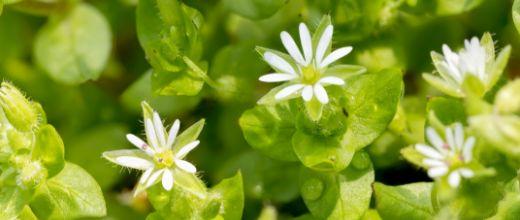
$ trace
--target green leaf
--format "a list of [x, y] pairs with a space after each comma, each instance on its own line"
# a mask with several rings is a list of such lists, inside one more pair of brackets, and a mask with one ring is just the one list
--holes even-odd
[[14, 186], [8, 186], [3, 183], [2, 187], [0, 187], [0, 209], [2, 210], [0, 213], [0, 219], [16, 219], [18, 215], [23, 214], [23, 210], [26, 205], [30, 200], [32, 195], [32, 191], [24, 190], [18, 187]]
[[201, 219], [202, 214], [204, 213], [208, 196], [204, 183], [194, 175], [174, 170], [174, 183], [173, 188], [169, 191], [164, 190], [162, 184], [158, 183], [147, 189], [148, 197], [150, 202], [154, 208], [161, 215], [163, 219]]
[[326, 69], [324, 74], [327, 75], [331, 75], [339, 77], [345, 80], [350, 77], [365, 73], [368, 70], [363, 66], [354, 65], [338, 64], [340, 65], [335, 65]]
[[244, 192], [242, 176], [241, 172], [238, 172], [236, 175], [230, 178], [222, 180], [221, 182], [212, 188], [208, 193], [216, 195], [221, 201], [218, 214], [222, 216], [224, 220], [225, 219], [237, 219], [237, 220], [242, 218], [242, 213], [244, 206]]
[[321, 219], [360, 219], [369, 208], [370, 200], [372, 193], [371, 185], [374, 180], [374, 171], [368, 155], [364, 152], [360, 151], [356, 155], [354, 159], [356, 166], [350, 166], [339, 173], [332, 173], [318, 172], [303, 168], [300, 177], [300, 191], [304, 201], [314, 217]]
[[473, 9], [481, 4], [485, 0], [436, 0], [436, 6], [437, 6], [436, 10], [437, 14], [442, 15], [450, 15], [459, 14]]
[[64, 145], [62, 140], [60, 136], [53, 126], [47, 124], [39, 128], [37, 135], [37, 139], [35, 147], [33, 153], [33, 159], [41, 161], [46, 168], [48, 172], [48, 177], [51, 177], [57, 174], [63, 169], [65, 165], [64, 154]]
[[154, 106], [154, 109], [161, 113], [165, 113], [173, 115], [179, 115], [194, 108], [200, 101], [200, 97], [172, 96], [174, 97], [157, 96], [152, 93], [152, 89], [151, 80], [153, 74], [153, 70], [148, 70], [138, 79], [131, 84], [123, 93], [120, 98], [122, 104], [126, 109], [130, 109], [132, 112], [137, 113], [141, 112], [140, 103], [142, 100], [147, 101], [150, 105]]
[[71, 163], [66, 163], [64, 169], [58, 174], [44, 183], [37, 189], [30, 206], [36, 216], [40, 219], [69, 219], [85, 217], [100, 217], [106, 215], [106, 207], [102, 192], [99, 186], [91, 176], [79, 166]]
[[520, 33], [520, 0], [514, 0], [514, 2], [512, 8], [512, 13], [513, 21], [518, 32]]
[[416, 220], [425, 219], [431, 219], [434, 214], [431, 195], [432, 187], [432, 183], [419, 182], [405, 185], [395, 186], [389, 186], [379, 183], [375, 183], [374, 187], [376, 202], [376, 208], [382, 219], [411, 219], [409, 220], [418, 219]]
[[22, 211], [18, 217], [18, 219], [23, 220], [38, 220], [38, 219], [32, 211], [30, 207], [27, 204], [22, 210]]
[[[101, 124], [93, 128], [81, 132], [81, 133], [74, 137], [74, 142], [68, 144], [67, 149], [66, 156], [68, 160], [82, 167], [94, 177], [103, 190], [109, 189], [121, 179], [121, 167], [107, 165], [107, 161], [99, 156], [105, 151], [123, 148], [129, 146], [129, 142], [124, 138], [128, 132], [125, 126], [118, 124]], [[139, 151], [136, 147], [135, 150]]]
[[294, 122], [298, 109], [293, 102], [285, 102], [272, 106], [264, 106], [266, 105], [257, 106], [244, 112], [240, 118], [239, 123], [245, 139], [251, 146], [264, 154], [276, 159], [290, 161], [296, 161], [297, 159], [296, 155], [293, 150], [291, 140], [287, 137], [292, 137], [296, 129]]
[[69, 84], [78, 84], [93, 79], [97, 79], [100, 75], [105, 66], [109, 57], [111, 46], [111, 35], [110, 28], [106, 20], [100, 12], [95, 8], [87, 4], [81, 3], [75, 6], [64, 14], [56, 14], [50, 17], [48, 22], [45, 26], [41, 28], [36, 38], [34, 46], [34, 53], [35, 61], [51, 78], [62, 83]]
[[355, 150], [352, 145], [343, 146], [338, 137], [322, 137], [314, 135], [311, 135], [301, 131], [297, 131], [292, 137], [292, 143], [294, 151], [300, 160], [305, 166], [317, 171], [333, 171], [337, 172], [342, 170], [347, 167], [355, 153]]
[[271, 16], [277, 12], [285, 3], [286, 5], [286, 0], [243, 0], [239, 1], [231, 0], [223, 0], [224, 7], [228, 8], [233, 12], [245, 17], [252, 19], [262, 19], [267, 18]]
[[243, 174], [244, 190], [247, 198], [252, 198], [260, 200], [271, 201], [278, 203], [286, 203], [292, 201], [298, 197], [298, 176], [301, 165], [299, 163], [291, 162], [284, 162], [271, 159], [262, 155], [256, 151], [251, 150], [249, 151], [230, 158], [220, 169], [216, 178], [214, 179], [221, 179], [235, 173], [239, 170]]
[[434, 97], [429, 100], [427, 104], [427, 110], [428, 114], [434, 114], [436, 119], [440, 121], [444, 125], [450, 125], [454, 123], [459, 122], [464, 123], [467, 118], [464, 107], [462, 102], [457, 99], [449, 98], [438, 97]]
[[347, 85], [344, 92], [345, 99], [343, 105], [346, 111], [347, 117], [347, 130], [342, 140], [342, 144], [350, 147], [353, 149], [360, 149], [368, 145], [384, 131], [393, 118], [397, 110], [398, 103], [403, 91], [403, 86], [402, 77], [399, 71], [395, 69], [386, 69], [376, 73], [365, 74], [349, 78], [346, 82]]
[[[202, 52], [202, 40], [200, 34], [200, 29], [203, 23], [203, 16], [196, 10], [191, 8], [176, 0], [140, 0], [137, 9], [137, 33], [139, 41], [145, 52], [147, 59], [155, 70], [152, 76], [152, 86], [154, 93], [164, 95], [195, 95], [202, 89], [203, 81], [197, 71], [192, 68], [192, 64], [199, 65]], [[185, 60], [190, 60], [187, 64]]]
[[409, 162], [419, 167], [423, 167], [424, 165], [423, 163], [424, 155], [423, 155], [416, 150], [415, 151], [414, 144], [413, 146], [409, 146], [404, 148], [400, 151], [403, 157]]

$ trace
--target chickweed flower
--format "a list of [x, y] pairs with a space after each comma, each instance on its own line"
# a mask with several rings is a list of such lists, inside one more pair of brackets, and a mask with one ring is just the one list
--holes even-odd
[[196, 167], [192, 164], [184, 159], [188, 153], [194, 149], [199, 144], [198, 140], [191, 141], [177, 150], [174, 147], [180, 126], [180, 120], [175, 120], [168, 133], [164, 126], [158, 113], [153, 110], [147, 103], [143, 102], [144, 122], [146, 137], [146, 141], [132, 134], [127, 134], [126, 138], [131, 143], [136, 146], [139, 150], [118, 150], [106, 152], [102, 155], [107, 159], [112, 162], [125, 167], [136, 169], [144, 171], [138, 183], [135, 194], [136, 195], [141, 191], [151, 186], [160, 180], [164, 189], [171, 190], [174, 183], [176, 173], [181, 172], [192, 174], [196, 173]]
[[[430, 74], [424, 74], [423, 76], [430, 84], [446, 94], [457, 97], [463, 97], [467, 95], [464, 90], [470, 89], [472, 93], [482, 95], [494, 85], [502, 73], [510, 53], [510, 46], [504, 48], [495, 61], [495, 50], [493, 41], [490, 34], [486, 32], [480, 41], [476, 36], [464, 42], [464, 47], [457, 52], [452, 51], [450, 47], [445, 44], [442, 47], [443, 55], [432, 51], [431, 56], [438, 73], [440, 77], [434, 76]], [[468, 88], [464, 88], [464, 83], [468, 77], [474, 78], [480, 86], [473, 85]], [[470, 85], [475, 83], [467, 83]]]
[[422, 162], [428, 169], [428, 175], [432, 178], [438, 178], [446, 176], [449, 184], [451, 187], [456, 188], [460, 184], [461, 178], [470, 178], [474, 176], [474, 172], [468, 166], [472, 159], [472, 152], [475, 142], [475, 137], [470, 137], [464, 140], [464, 133], [462, 123], [456, 123], [453, 131], [452, 127], [446, 127], [445, 132], [446, 140], [443, 140], [433, 128], [427, 127], [426, 134], [429, 141], [433, 146], [422, 144], [415, 145], [415, 149], [425, 157]]
[[281, 32], [280, 36], [283, 44], [289, 55], [273, 50], [259, 50], [262, 55], [264, 60], [276, 71], [259, 77], [259, 81], [271, 83], [287, 82], [275, 95], [275, 100], [280, 100], [294, 98], [300, 95], [305, 102], [310, 102], [314, 97], [321, 103], [326, 105], [329, 101], [329, 97], [324, 87], [330, 85], [343, 85], [346, 83], [342, 78], [326, 73], [328, 66], [351, 52], [353, 48], [349, 46], [340, 48], [329, 53], [333, 34], [333, 27], [329, 22], [317, 30], [312, 38], [307, 26], [302, 22], [299, 26], [299, 33], [302, 52], [292, 37], [285, 31]]

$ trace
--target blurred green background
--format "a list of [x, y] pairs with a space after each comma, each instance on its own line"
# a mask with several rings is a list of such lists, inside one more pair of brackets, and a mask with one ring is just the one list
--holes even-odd
[[[109, 56], [97, 79], [74, 85], [58, 82], [51, 76], [60, 72], [49, 73], [35, 58], [35, 43], [42, 26], [60, 14], [60, 1], [53, 0], [33, 5], [24, 2], [6, 5], [0, 18], [0, 77], [17, 85], [32, 99], [41, 103], [51, 124], [55, 126], [64, 139], [66, 159], [78, 164], [94, 176], [104, 191], [108, 209], [107, 219], [143, 219], [150, 210], [146, 198], [132, 198], [131, 190], [139, 174], [118, 167], [101, 158], [102, 151], [132, 147], [125, 139], [125, 133], [142, 134], [140, 101], [147, 100], [170, 123], [177, 118], [182, 120], [181, 130], [202, 118], [206, 118], [206, 126], [200, 138], [201, 144], [188, 158], [197, 166], [208, 185], [212, 185], [241, 169], [244, 177], [246, 201], [243, 219], [256, 219], [264, 209], [264, 217], [274, 208], [281, 218], [301, 215], [308, 212], [298, 193], [298, 162], [292, 163], [275, 161], [255, 151], [245, 141], [237, 121], [243, 111], [254, 106], [259, 97], [270, 89], [271, 85], [258, 82], [257, 78], [270, 70], [253, 48], [257, 45], [284, 50], [278, 36], [285, 29], [295, 36], [299, 22], [306, 22], [313, 29], [324, 14], [331, 14], [334, 26], [334, 47], [352, 45], [355, 51], [339, 62], [366, 66], [370, 72], [389, 67], [402, 68], [405, 85], [405, 96], [401, 102], [398, 116], [406, 114], [406, 125], [395, 123], [368, 148], [376, 168], [376, 181], [392, 185], [428, 180], [426, 175], [400, 158], [399, 149], [422, 139], [425, 105], [428, 95], [439, 94], [423, 81], [419, 74], [433, 71], [429, 51], [440, 51], [443, 42], [457, 49], [465, 39], [491, 31], [499, 49], [510, 43], [514, 50], [506, 73], [512, 78], [520, 74], [518, 69], [520, 38], [511, 17], [512, 0], [220, 0], [186, 0], [182, 2], [202, 12], [205, 20], [203, 28], [203, 59], [208, 62], [210, 78], [229, 86], [230, 90], [218, 91], [206, 85], [198, 96], [158, 96], [152, 92], [150, 66], [138, 41], [136, 32], [135, 11], [137, 0], [93, 0], [85, 2], [95, 7], [109, 23], [112, 43]], [[62, 62], [56, 59], [48, 62]]]

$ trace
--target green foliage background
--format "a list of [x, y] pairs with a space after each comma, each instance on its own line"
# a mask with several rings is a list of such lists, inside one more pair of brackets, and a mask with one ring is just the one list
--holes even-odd
[[[106, 219], [143, 219], [152, 210], [145, 197], [131, 198], [131, 190], [139, 174], [121, 169], [101, 158], [103, 151], [133, 147], [124, 138], [126, 133], [140, 134], [142, 130], [140, 102], [145, 99], [170, 123], [177, 118], [181, 118], [183, 130], [203, 117], [207, 123], [200, 137], [201, 145], [188, 157], [202, 173], [205, 183], [212, 186], [242, 170], [245, 194], [244, 219], [264, 219], [297, 217], [312, 211], [316, 217], [325, 217], [340, 210], [356, 216], [356, 208], [349, 206], [327, 210], [326, 201], [316, 201], [311, 193], [301, 189], [299, 178], [309, 176], [332, 182], [337, 181], [326, 174], [301, 169], [299, 160], [306, 161], [308, 148], [284, 151], [283, 146], [270, 146], [239, 127], [255, 126], [250, 120], [264, 121], [265, 132], [276, 128], [269, 127], [272, 111], [256, 107], [256, 101], [272, 87], [256, 79], [270, 70], [254, 49], [256, 45], [283, 50], [278, 35], [283, 29], [295, 34], [298, 23], [305, 22], [314, 29], [324, 14], [330, 14], [334, 25], [334, 46], [353, 45], [354, 51], [340, 63], [364, 65], [371, 74], [387, 68], [397, 68], [404, 79], [404, 93], [393, 122], [379, 137], [352, 138], [358, 141], [372, 142], [366, 151], [374, 164], [361, 168], [370, 174], [359, 177], [355, 168], [350, 167], [341, 172], [340, 176], [356, 176], [356, 181], [365, 181], [368, 188], [349, 192], [349, 181], [342, 182], [340, 187], [324, 195], [333, 200], [337, 193], [350, 195], [361, 203], [375, 205], [374, 196], [382, 210], [391, 210], [394, 203], [412, 200], [424, 207], [402, 207], [402, 212], [411, 219], [420, 219], [431, 215], [430, 195], [423, 192], [432, 185], [419, 183], [397, 187], [390, 186], [431, 180], [424, 173], [403, 159], [399, 151], [410, 144], [422, 141], [428, 96], [441, 94], [422, 80], [421, 73], [434, 70], [429, 51], [440, 51], [443, 43], [457, 48], [467, 38], [491, 32], [497, 48], [512, 45], [512, 54], [502, 82], [520, 76], [520, 38], [513, 21], [513, 2], [509, 0], [223, 0], [186, 0], [181, 10], [168, 12], [171, 17], [167, 24], [153, 16], [157, 8], [142, 5], [136, 10], [137, 0], [43, 1], [34, 0], [26, 1], [0, 0], [0, 7], [4, 7], [0, 19], [0, 76], [25, 91], [28, 96], [41, 104], [47, 115], [47, 121], [55, 127], [63, 139], [66, 159], [80, 166], [90, 173], [103, 189], [108, 211]], [[313, 142], [289, 129], [297, 119], [282, 118], [288, 125], [287, 135], [269, 138], [298, 142]], [[519, 200], [510, 192], [498, 210], [505, 209], [509, 201]], [[396, 213], [382, 211], [378, 215], [391, 220]], [[379, 182], [373, 186], [378, 192], [370, 199], [372, 178]], [[374, 81], [391, 81], [386, 78], [370, 74]], [[159, 39], [169, 46], [167, 50], [154, 39]], [[274, 111], [291, 111], [289, 105]], [[148, 34], [155, 28], [163, 35]], [[362, 91], [380, 88], [366, 85]], [[255, 120], [252, 110], [263, 117]], [[388, 95], [374, 91], [373, 97]], [[359, 160], [351, 153], [347, 156], [354, 161]], [[184, 28], [170, 30], [171, 24]], [[196, 68], [187, 64], [184, 58], [188, 58]], [[246, 139], [259, 144], [250, 146]], [[369, 211], [364, 218], [371, 219]], [[280, 148], [274, 153], [271, 148]], [[423, 212], [413, 212], [418, 208]]]

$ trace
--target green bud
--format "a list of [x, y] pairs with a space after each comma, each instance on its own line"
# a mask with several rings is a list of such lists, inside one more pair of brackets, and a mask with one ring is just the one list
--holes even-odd
[[0, 104], [9, 122], [17, 129], [23, 131], [28, 131], [32, 128], [37, 125], [38, 121], [38, 115], [33, 106], [32, 102], [29, 101], [19, 90], [9, 83], [3, 82], [0, 88]]
[[496, 96], [495, 103], [495, 105], [497, 109], [500, 113], [514, 113], [519, 114], [520, 112], [520, 79], [518, 79], [514, 81], [509, 83], [501, 89], [499, 91]]
[[6, 131], [7, 141], [8, 141], [8, 145], [11, 149], [13, 152], [18, 150], [21, 149], [30, 149], [32, 142], [32, 133], [28, 132], [21, 132], [15, 129], [10, 129]]
[[34, 160], [40, 160], [42, 164], [48, 171], [50, 178], [58, 173], [63, 169], [65, 165], [64, 154], [64, 145], [62, 140], [58, 133], [53, 126], [46, 124], [48, 125], [44, 125], [39, 129], [37, 134], [35, 147], [32, 155]]

